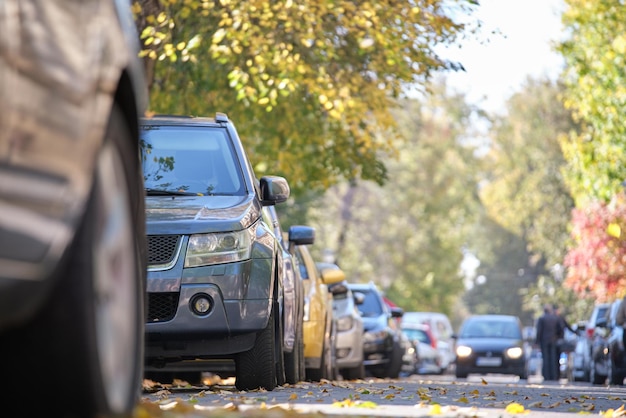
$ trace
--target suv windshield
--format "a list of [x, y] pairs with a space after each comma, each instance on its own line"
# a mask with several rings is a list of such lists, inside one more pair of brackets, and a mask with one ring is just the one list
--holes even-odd
[[245, 195], [244, 182], [230, 141], [225, 130], [220, 128], [210, 128], [200, 129], [181, 126], [170, 127], [144, 126], [142, 132], [141, 150], [143, 162], [145, 187], [150, 195], [171, 192], [198, 195]]
[[358, 306], [359, 311], [363, 317], [377, 317], [383, 313], [383, 308], [380, 300], [377, 296], [375, 292], [369, 291], [360, 291], [365, 297], [363, 303]]

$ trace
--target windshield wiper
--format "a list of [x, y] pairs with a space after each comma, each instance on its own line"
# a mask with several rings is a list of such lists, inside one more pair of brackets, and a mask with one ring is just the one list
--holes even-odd
[[176, 191], [170, 190], [156, 189], [146, 188], [145, 190], [147, 195], [150, 196], [197, 196], [198, 194], [196, 193], [184, 191]]

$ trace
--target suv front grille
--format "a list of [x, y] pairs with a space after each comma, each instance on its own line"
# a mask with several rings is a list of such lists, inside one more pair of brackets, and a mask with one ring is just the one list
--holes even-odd
[[179, 235], [148, 235], [148, 266], [163, 265], [172, 263], [174, 261], [181, 236]]
[[179, 296], [179, 292], [173, 292], [169, 293], [148, 293], [148, 312], [146, 322], [149, 323], [170, 321], [175, 316], [178, 304]]

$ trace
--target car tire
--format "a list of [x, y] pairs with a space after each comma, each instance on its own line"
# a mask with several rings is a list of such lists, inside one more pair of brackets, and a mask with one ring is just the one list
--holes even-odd
[[257, 334], [254, 346], [248, 351], [238, 354], [235, 361], [235, 385], [238, 390], [252, 390], [262, 388], [269, 391], [273, 390], [277, 384], [276, 350], [275, 345], [277, 340], [275, 329], [276, 331], [275, 309], [272, 309], [266, 328]]
[[606, 381], [606, 376], [598, 374], [596, 370], [596, 367], [595, 360], [591, 360], [590, 364], [589, 379], [590, 383], [595, 384], [604, 384]]
[[[144, 217], [143, 194], [138, 151], [123, 117], [115, 107], [110, 116], [102, 147], [97, 157], [93, 184], [84, 214], [72, 243], [54, 274], [56, 279], [45, 304], [30, 322], [3, 335], [0, 341], [0, 354], [3, 358], [2, 375], [10, 383], [3, 391], [3, 397], [17, 404], [27, 405], [29, 414], [38, 415], [41, 411], [45, 416], [51, 411], [73, 416], [130, 415], [140, 397], [143, 374], [145, 303], [145, 246], [141, 241], [146, 236], [137, 234], [136, 223], [142, 223], [139, 230], [143, 232]], [[36, 403], [28, 388], [41, 379], [50, 380], [54, 383], [36, 395]], [[67, 396], [68, 387], [73, 396]]]
[[275, 354], [276, 382], [277, 386], [281, 386], [286, 383], [285, 362], [285, 354], [283, 349], [284, 333], [284, 327], [283, 323], [282, 318], [279, 313], [280, 309], [277, 302], [275, 304], [275, 313], [274, 317], [276, 321], [276, 328], [277, 332], [275, 334], [276, 339], [274, 344]]
[[341, 373], [344, 379], [349, 380], [363, 379], [365, 376], [365, 369], [363, 363], [359, 365], [351, 368], [346, 368], [341, 371]]
[[399, 341], [394, 341], [392, 351], [390, 354], [389, 365], [387, 371], [386, 369], [385, 377], [393, 378], [394, 379], [398, 377], [401, 371], [402, 365], [402, 360], [404, 352], [404, 348], [402, 346]]

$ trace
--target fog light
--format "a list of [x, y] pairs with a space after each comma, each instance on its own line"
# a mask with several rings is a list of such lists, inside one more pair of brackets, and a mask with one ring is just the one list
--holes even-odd
[[348, 348], [341, 348], [343, 349], [338, 349], [336, 352], [336, 357], [338, 358], [342, 358], [347, 357], [350, 352], [350, 349]]
[[193, 297], [190, 302], [191, 311], [198, 315], [207, 315], [211, 310], [213, 306], [213, 301], [211, 297], [205, 294], [198, 294]]

